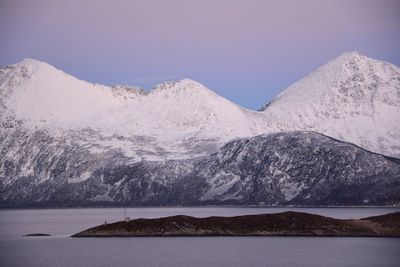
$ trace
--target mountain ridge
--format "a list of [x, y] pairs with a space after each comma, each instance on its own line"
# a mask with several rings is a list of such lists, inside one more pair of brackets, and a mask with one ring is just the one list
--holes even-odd
[[[400, 69], [392, 64], [371, 59], [356, 52], [343, 54], [319, 68], [303, 79], [286, 89], [259, 112], [246, 109], [220, 96], [196, 81], [186, 79], [162, 83], [147, 92], [135, 86], [105, 86], [82, 81], [42, 61], [26, 59], [19, 63], [3, 68], [0, 86], [3, 101], [8, 102], [4, 110], [13, 113], [17, 119], [25, 120], [31, 128], [39, 127], [49, 130], [56, 128], [68, 131], [89, 128], [101, 132], [106, 136], [118, 135], [128, 139], [132, 136], [147, 136], [155, 140], [153, 146], [172, 151], [176, 148], [178, 158], [198, 152], [186, 153], [184, 147], [189, 145], [184, 140], [200, 140], [204, 145], [200, 154], [214, 151], [209, 149], [213, 143], [218, 147], [230, 140], [267, 133], [297, 130], [316, 131], [343, 141], [348, 141], [372, 151], [394, 157], [400, 157], [400, 84]], [[115, 139], [113, 145], [119, 142]]]
[[199, 83], [188, 79], [160, 84], [148, 92], [136, 87], [128, 86], [109, 87], [82, 81], [45, 63], [27, 59], [22, 63], [0, 68], [0, 174], [0, 206], [87, 205], [117, 205], [121, 204], [140, 205], [181, 205], [230, 204], [255, 205], [398, 205], [400, 185], [400, 122], [400, 70], [388, 63], [373, 60], [359, 54], [350, 53], [333, 60], [289, 88], [261, 112], [247, 110], [215, 93]]

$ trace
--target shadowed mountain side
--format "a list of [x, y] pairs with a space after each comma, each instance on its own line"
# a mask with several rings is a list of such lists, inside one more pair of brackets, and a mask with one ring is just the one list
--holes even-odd
[[[151, 161], [131, 162], [117, 151], [110, 151], [102, 157], [91, 157], [89, 153], [83, 149], [74, 147], [70, 144], [56, 143], [47, 150], [41, 150], [41, 157], [31, 159], [38, 162], [33, 175], [19, 177], [17, 172], [25, 166], [23, 160], [18, 163], [8, 162], [5, 175], [18, 177], [14, 183], [0, 183], [0, 203], [3, 207], [66, 206], [127, 205], [191, 205], [214, 204], [263, 205], [345, 206], [350, 205], [392, 205], [400, 203], [400, 164], [395, 160], [313, 132], [288, 132], [240, 139], [227, 143], [215, 153], [208, 156], [189, 160]], [[39, 139], [32, 138], [32, 144], [26, 144], [24, 155], [34, 154], [27, 150], [42, 146], [49, 148]], [[34, 177], [41, 177], [40, 182], [34, 183]]]

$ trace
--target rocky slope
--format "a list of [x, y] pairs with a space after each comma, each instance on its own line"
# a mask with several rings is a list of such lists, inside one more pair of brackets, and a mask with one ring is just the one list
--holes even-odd
[[[49, 139], [44, 135], [31, 137], [32, 142], [24, 145], [25, 149], [19, 151], [9, 147], [17, 155], [23, 155], [18, 162], [6, 161], [4, 175], [1, 180], [0, 194], [2, 206], [63, 206], [86, 205], [175, 205], [220, 204], [307, 205], [391, 205], [400, 203], [400, 164], [398, 160], [369, 152], [351, 144], [342, 142], [313, 132], [292, 132], [257, 136], [229, 142], [215, 153], [205, 157], [183, 160], [151, 161], [132, 162], [118, 150], [112, 150], [105, 154], [92, 154], [82, 146], [69, 143], [69, 138], [63, 142]], [[29, 162], [30, 155], [36, 155], [33, 162]], [[27, 166], [37, 166], [28, 170]], [[17, 140], [16, 147], [20, 147]]]

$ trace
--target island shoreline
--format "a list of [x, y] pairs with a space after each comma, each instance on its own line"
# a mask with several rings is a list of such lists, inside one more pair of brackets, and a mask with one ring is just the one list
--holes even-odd
[[139, 219], [122, 221], [108, 224], [107, 223], [94, 227], [70, 236], [76, 238], [82, 237], [86, 238], [93, 237], [103, 238], [120, 237], [269, 237], [387, 237], [400, 238], [400, 212], [389, 213], [385, 215], [375, 216], [359, 219], [336, 219], [319, 215], [301, 212], [286, 211], [286, 212], [267, 214], [246, 215], [227, 217], [222, 217], [214, 216], [202, 218], [180, 215], [151, 219]]

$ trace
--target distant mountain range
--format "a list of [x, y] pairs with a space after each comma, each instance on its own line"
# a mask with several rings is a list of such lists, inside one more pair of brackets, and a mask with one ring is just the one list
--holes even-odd
[[30, 59], [0, 69], [0, 207], [25, 206], [136, 205], [249, 204], [284, 205], [390, 205], [400, 203], [400, 103], [400, 69], [392, 64], [368, 58], [356, 52], [343, 54], [288, 88], [259, 111], [247, 110], [216, 94], [199, 83], [188, 79], [160, 84], [148, 92], [136, 87], [126, 86], [108, 87], [79, 80], [43, 62]]

